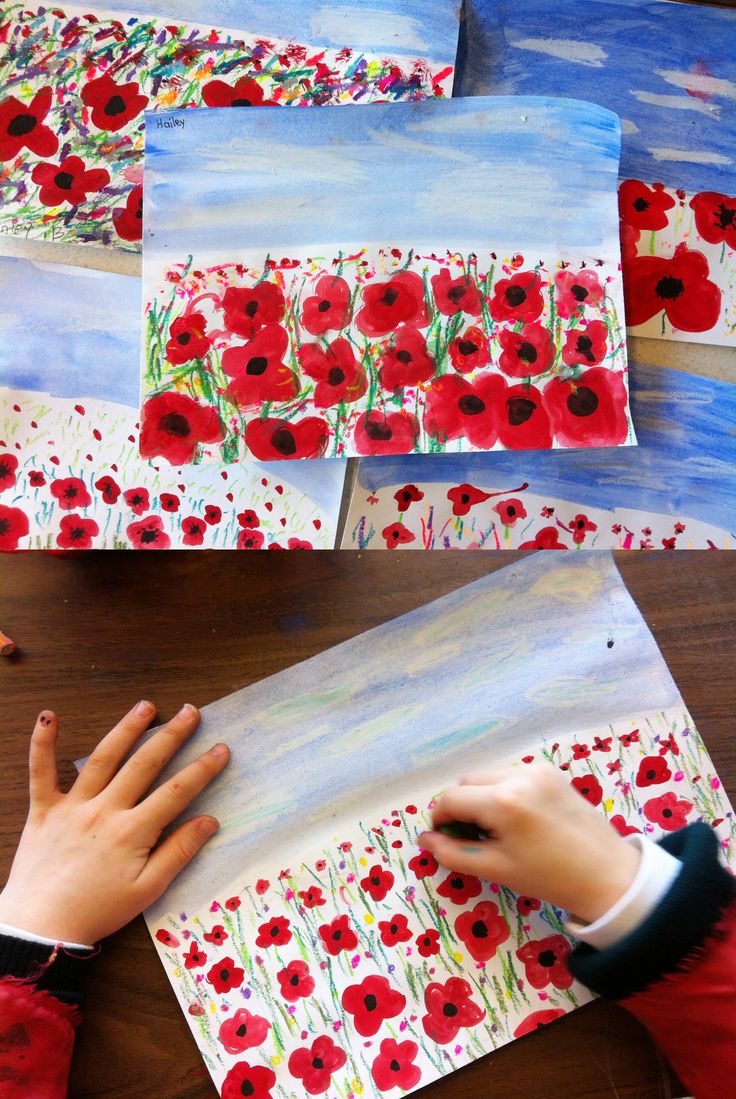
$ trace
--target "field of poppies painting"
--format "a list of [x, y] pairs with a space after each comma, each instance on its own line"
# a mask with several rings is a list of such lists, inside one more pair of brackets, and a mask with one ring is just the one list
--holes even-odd
[[[501, 885], [446, 871], [417, 846], [417, 837], [428, 825], [432, 793], [365, 817], [310, 852], [296, 851], [290, 865], [261, 866], [261, 876], [229, 883], [198, 911], [174, 912], [148, 923], [152, 936], [208, 1068], [223, 1098], [290, 1099], [296, 1092], [342, 1099], [409, 1093], [558, 1018], [590, 999], [590, 993], [574, 982], [564, 962], [571, 949], [563, 913], [533, 897], [517, 896]], [[725, 860], [734, 865], [736, 830], [733, 812], [689, 714], [663, 712], [546, 744], [519, 762], [519, 767], [543, 758], [561, 769], [579, 794], [600, 810], [621, 835], [639, 832], [655, 838], [699, 819], [717, 830]]]
[[[396, 57], [382, 53], [307, 44], [268, 34], [268, 26], [226, 30], [210, 26], [64, 5], [63, 9], [12, 3], [4, 7], [0, 31], [0, 102], [1, 234], [75, 243], [91, 243], [132, 251], [141, 250], [144, 111], [175, 107], [230, 107], [276, 105], [314, 105], [397, 100], [439, 96], [451, 93], [453, 65], [438, 65], [420, 55]], [[268, 24], [268, 11], [260, 17]]]

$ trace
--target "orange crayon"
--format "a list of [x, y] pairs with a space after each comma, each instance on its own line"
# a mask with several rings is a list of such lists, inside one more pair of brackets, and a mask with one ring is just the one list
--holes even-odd
[[0, 631], [0, 656], [7, 656], [14, 652], [16, 647], [14, 642], [8, 637]]

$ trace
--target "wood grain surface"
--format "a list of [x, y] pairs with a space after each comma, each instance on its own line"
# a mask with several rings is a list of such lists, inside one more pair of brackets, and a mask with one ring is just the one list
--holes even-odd
[[[517, 554], [361, 554], [107, 553], [58, 556], [31, 554], [0, 557], [0, 625], [17, 643], [19, 652], [0, 661], [0, 747], [4, 764], [0, 779], [0, 882], [7, 872], [26, 812], [26, 757], [28, 737], [39, 708], [54, 707], [61, 716], [60, 753], [65, 774], [73, 776], [72, 760], [86, 753], [134, 701], [143, 696], [156, 700], [161, 718], [170, 717], [187, 699], [201, 706], [510, 563]], [[101, 955], [88, 966], [86, 1019], [78, 1040], [70, 1093], [74, 1099], [214, 1099], [216, 1094], [140, 918], [107, 941]], [[728, 553], [617, 554], [618, 567], [658, 642], [728, 791], [736, 797], [736, 742], [732, 734], [736, 695], [736, 555]], [[640, 1027], [617, 1006], [598, 1002], [423, 1091], [429, 1099], [571, 1099], [649, 1099], [683, 1094]]]

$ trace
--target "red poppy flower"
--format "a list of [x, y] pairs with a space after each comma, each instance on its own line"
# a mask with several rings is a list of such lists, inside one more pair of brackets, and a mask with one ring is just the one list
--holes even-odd
[[630, 747], [632, 743], [639, 742], [639, 730], [637, 729], [618, 738], [624, 747]]
[[0, 162], [14, 160], [24, 147], [41, 157], [51, 156], [57, 151], [59, 143], [57, 137], [49, 127], [42, 123], [51, 107], [53, 94], [51, 87], [45, 87], [37, 92], [30, 104], [24, 103], [11, 95], [0, 104]]
[[494, 505], [493, 510], [497, 512], [504, 526], [509, 527], [513, 527], [519, 519], [527, 518], [527, 513], [522, 502], [516, 498], [510, 498]]
[[336, 956], [342, 951], [354, 950], [358, 944], [358, 939], [350, 924], [349, 917], [345, 915], [341, 915], [332, 920], [329, 924], [323, 924], [318, 928], [318, 932], [325, 948], [330, 955]]
[[619, 186], [619, 206], [620, 216], [624, 223], [639, 230], [657, 230], [665, 228], [669, 222], [667, 212], [676, 205], [675, 199], [666, 192], [662, 183], [655, 183], [652, 188], [637, 180], [626, 180]]
[[589, 746], [586, 744], [573, 744], [572, 746], [573, 760], [578, 760], [588, 758], [591, 754]]
[[424, 493], [415, 485], [409, 484], [401, 488], [394, 495], [394, 499], [397, 501], [398, 509], [402, 514], [407, 511], [411, 503], [421, 501], [424, 497]]
[[193, 359], [204, 357], [210, 349], [212, 342], [212, 338], [206, 335], [206, 320], [202, 313], [193, 312], [177, 318], [170, 326], [170, 337], [166, 345], [165, 357], [168, 362], [175, 364], [182, 364]]
[[315, 287], [316, 293], [304, 299], [301, 317], [301, 323], [308, 332], [315, 336], [322, 336], [328, 331], [340, 331], [350, 322], [352, 314], [350, 300], [351, 296], [350, 287], [344, 279], [338, 276], [325, 275], [318, 280]]
[[292, 939], [292, 933], [290, 929], [290, 921], [284, 917], [274, 917], [265, 923], [259, 926], [256, 944], [264, 949], [273, 946], [284, 946]]
[[622, 837], [632, 834], [641, 834], [641, 830], [635, 827], [628, 826], [624, 817], [620, 814], [616, 814], [610, 818], [609, 822]]
[[260, 896], [264, 895], [267, 891], [269, 887], [269, 881], [265, 879], [258, 879], [256, 883], [255, 888], [256, 894]]
[[215, 925], [210, 932], [204, 933], [203, 936], [204, 940], [218, 945], [225, 941], [229, 936], [223, 925]]
[[636, 777], [635, 782], [638, 787], [644, 787], [665, 782], [672, 777], [672, 773], [668, 766], [666, 759], [662, 756], [646, 756], [640, 760], [638, 771]]
[[246, 427], [246, 445], [255, 458], [264, 461], [272, 461], [283, 459], [318, 458], [324, 455], [329, 439], [329, 427], [325, 421], [317, 417], [307, 417], [300, 421], [288, 421], [283, 419], [269, 418], [262, 420], [252, 420]]
[[46, 480], [44, 474], [39, 471], [30, 471], [28, 475], [30, 485], [33, 487], [40, 487], [46, 485]]
[[398, 914], [385, 921], [379, 921], [378, 926], [379, 927], [381, 940], [385, 946], [390, 947], [396, 946], [399, 943], [410, 941], [413, 938], [412, 933], [408, 928], [408, 924], [407, 917], [401, 914]]
[[471, 987], [468, 982], [461, 978], [453, 977], [444, 983], [432, 982], [425, 988], [424, 995], [425, 1007], [428, 1013], [421, 1019], [426, 1035], [439, 1044], [447, 1044], [455, 1039], [460, 1029], [477, 1025], [485, 1017], [485, 1012], [471, 998]]
[[315, 1039], [310, 1048], [301, 1047], [293, 1051], [289, 1057], [288, 1068], [293, 1077], [302, 1081], [304, 1089], [309, 1095], [317, 1095], [326, 1092], [330, 1086], [332, 1074], [343, 1067], [348, 1059], [345, 1052], [336, 1045], [331, 1037], [324, 1035]]
[[271, 104], [272, 100], [266, 100], [262, 88], [254, 79], [247, 77], [242, 77], [232, 86], [221, 80], [210, 81], [203, 86], [202, 93], [205, 104], [210, 107], [251, 107]]
[[594, 367], [605, 359], [607, 352], [608, 331], [605, 323], [599, 320], [592, 320], [579, 328], [571, 329], [567, 332], [565, 344], [562, 350], [562, 359], [567, 366], [585, 365]]
[[552, 335], [549, 330], [539, 323], [524, 324], [520, 332], [509, 329], [501, 329], [498, 335], [502, 349], [499, 361], [499, 367], [506, 374], [515, 378], [524, 378], [541, 374], [548, 370], [554, 359], [556, 351]]
[[205, 505], [204, 518], [205, 522], [210, 526], [218, 525], [222, 518], [222, 510], [219, 506], [212, 504]]
[[485, 901], [476, 904], [472, 910], [462, 913], [455, 921], [454, 926], [455, 932], [476, 962], [486, 962], [495, 955], [498, 948], [510, 935], [507, 923], [500, 914], [498, 907], [494, 902]]
[[32, 181], [40, 186], [39, 201], [46, 206], [58, 206], [65, 202], [72, 206], [76, 206], [85, 201], [88, 193], [96, 193], [103, 189], [110, 181], [109, 173], [104, 169], [87, 169], [79, 156], [68, 156], [60, 164], [40, 163], [33, 168], [31, 175]]
[[501, 404], [498, 429], [498, 436], [504, 446], [511, 450], [545, 450], [552, 446], [552, 434], [549, 418], [541, 393], [532, 385], [511, 385], [506, 391], [505, 399]]
[[288, 1002], [295, 1002], [299, 999], [308, 996], [315, 990], [315, 980], [310, 976], [308, 964], [300, 959], [288, 963], [286, 967], [277, 973], [277, 978], [279, 982], [282, 997]]
[[149, 97], [140, 93], [138, 83], [117, 84], [108, 74], [87, 83], [83, 89], [81, 95], [84, 104], [91, 109], [91, 122], [97, 129], [116, 132], [123, 128], [144, 110], [149, 101]]
[[455, 370], [462, 374], [468, 374], [490, 363], [491, 357], [488, 342], [483, 332], [479, 327], [474, 326], [467, 329], [462, 335], [458, 336], [451, 342], [449, 349], [450, 359]]
[[127, 241], [138, 241], [142, 240], [143, 188], [140, 183], [130, 191], [127, 197], [125, 207], [117, 207], [112, 210], [113, 227], [120, 238]]
[[695, 195], [689, 204], [695, 213], [695, 223], [698, 232], [703, 239], [712, 244], [723, 243], [731, 250], [736, 250], [736, 198], [717, 192], [702, 192]]
[[351, 403], [361, 398], [366, 393], [367, 383], [365, 372], [356, 358], [352, 347], [347, 339], [340, 337], [332, 342], [326, 350], [315, 344], [306, 344], [301, 347], [298, 353], [299, 362], [307, 375], [317, 382], [314, 392], [313, 401], [316, 407], [323, 408], [334, 406], [342, 402]]
[[308, 890], [298, 892], [304, 906], [309, 909], [312, 909], [326, 904], [326, 900], [323, 896], [321, 888], [312, 885]]
[[400, 522], [396, 522], [384, 528], [381, 533], [389, 550], [396, 549], [399, 545], [414, 542], [417, 537]]
[[600, 367], [594, 367], [574, 379], [554, 379], [548, 383], [544, 390], [545, 403], [550, 416], [554, 434], [561, 445], [568, 447], [620, 445], [625, 442], [628, 432], [627, 409], [627, 398], [624, 376]]
[[381, 1091], [388, 1091], [394, 1088], [399, 1088], [403, 1091], [410, 1091], [418, 1085], [422, 1074], [421, 1069], [414, 1062], [419, 1050], [417, 1043], [409, 1040], [400, 1043], [388, 1037], [381, 1042], [379, 1055], [375, 1059], [371, 1068], [371, 1074], [377, 1088]]
[[686, 827], [688, 814], [693, 810], [693, 804], [685, 799], [678, 799], [674, 793], [668, 792], [656, 798], [651, 799], [644, 804], [644, 814], [649, 821], [667, 831], [673, 831]]
[[688, 248], [686, 244], [679, 244], [671, 258], [652, 256], [639, 256], [631, 262], [625, 270], [624, 286], [627, 322], [632, 328], [644, 323], [664, 310], [673, 328], [689, 332], [701, 332], [712, 328], [719, 319], [722, 297], [719, 287], [707, 278], [710, 272], [707, 259], [702, 253]]
[[16, 482], [16, 473], [19, 463], [15, 455], [8, 453], [4, 453], [0, 455], [0, 492], [7, 490], [15, 486]]
[[601, 737], [595, 735], [592, 747], [594, 751], [609, 752], [611, 749], [612, 741], [612, 737], [601, 738]]
[[265, 536], [262, 531], [245, 528], [238, 533], [237, 548], [241, 550], [260, 550], [263, 546], [265, 542]]
[[203, 544], [204, 538], [207, 528], [205, 522], [199, 518], [194, 516], [190, 516], [182, 520], [183, 544], [189, 546], [198, 546]]
[[126, 532], [135, 549], [158, 550], [167, 550], [170, 546], [170, 538], [164, 531], [161, 516], [151, 515], [142, 520], [129, 524]]
[[272, 1090], [276, 1082], [276, 1075], [271, 1069], [261, 1066], [252, 1066], [245, 1062], [237, 1062], [228, 1072], [222, 1086], [221, 1099], [241, 1099], [244, 1095], [252, 1099], [273, 1099]]
[[368, 875], [360, 881], [361, 888], [371, 896], [374, 901], [382, 901], [390, 890], [394, 883], [394, 875], [390, 870], [386, 870], [376, 863], [370, 870]]
[[537, 911], [541, 909], [541, 902], [539, 899], [526, 896], [518, 896], [516, 902], [516, 908], [520, 915], [525, 916], [529, 916], [532, 911]]
[[660, 755], [664, 755], [670, 750], [673, 756], [677, 756], [680, 754], [680, 750], [677, 744], [674, 734], [670, 732], [667, 737], [661, 738], [659, 752]]
[[353, 438], [355, 447], [360, 455], [409, 453], [414, 447], [420, 431], [419, 424], [415, 416], [403, 410], [398, 412], [385, 414], [376, 408], [361, 415], [356, 424]]
[[430, 877], [437, 873], [439, 868], [439, 864], [434, 856], [428, 852], [424, 851], [421, 851], [408, 862], [408, 867], [415, 875], [419, 881], [426, 877]]
[[69, 511], [75, 508], [87, 508], [92, 502], [92, 498], [82, 480], [74, 477], [58, 479], [51, 482], [50, 489], [51, 494], [58, 501], [59, 507], [63, 510]]
[[263, 326], [278, 324], [283, 318], [285, 311], [285, 303], [281, 288], [270, 282], [264, 281], [250, 288], [228, 287], [222, 299], [222, 308], [224, 312], [224, 324], [229, 331], [246, 339], [252, 339]]
[[577, 274], [567, 269], [556, 273], [555, 278], [557, 312], [561, 318], [568, 319], [587, 306], [597, 305], [603, 300], [604, 290], [595, 271], [591, 269], [582, 269]]
[[454, 316], [461, 312], [474, 317], [480, 317], [482, 310], [482, 299], [476, 284], [470, 277], [462, 276], [455, 279], [451, 278], [449, 270], [443, 268], [439, 274], [432, 277], [431, 282], [437, 308], [439, 312], [447, 316]]
[[514, 1030], [514, 1037], [517, 1038], [523, 1037], [565, 1015], [564, 1009], [558, 1008], [553, 1008], [536, 1011], [532, 1013], [524, 1019], [522, 1023]]
[[491, 495], [484, 492], [467, 483], [464, 483], [449, 490], [448, 489], [447, 498], [453, 505], [453, 515], [458, 516], [464, 516], [469, 512], [470, 508], [489, 499]]
[[219, 1038], [226, 1051], [231, 1054], [236, 1055], [246, 1050], [261, 1045], [267, 1038], [272, 1024], [264, 1018], [250, 1013], [246, 1008], [240, 1008], [233, 1015], [220, 1025], [219, 1032]]
[[535, 321], [543, 311], [544, 305], [541, 292], [542, 284], [540, 277], [536, 271], [523, 271], [515, 274], [509, 279], [499, 280], [494, 286], [492, 299], [488, 302], [491, 315], [494, 320], [500, 322], [508, 321], [513, 323]]
[[581, 513], [576, 515], [569, 525], [573, 535], [573, 542], [578, 545], [583, 543], [587, 532], [593, 532], [598, 529], [596, 524], [587, 518], [588, 517]]
[[479, 879], [474, 876], [453, 872], [447, 876], [437, 889], [437, 894], [449, 900], [458, 905], [464, 905], [471, 899], [481, 894], [482, 890], [482, 885]]
[[260, 329], [251, 341], [243, 346], [231, 347], [225, 350], [222, 357], [222, 369], [235, 380], [227, 387], [226, 396], [231, 402], [241, 407], [254, 407], [270, 401], [283, 404], [291, 400], [298, 394], [299, 388], [296, 376], [282, 361], [288, 347], [288, 336], [284, 328], [275, 324], [269, 324]]
[[183, 956], [186, 969], [200, 968], [206, 963], [207, 957], [206, 953], [201, 950], [197, 943], [192, 942]]
[[94, 482], [94, 487], [101, 492], [102, 498], [105, 503], [109, 505], [114, 505], [120, 496], [121, 490], [115, 480], [110, 475], [105, 475]]
[[540, 990], [551, 984], [557, 989], [568, 989], [573, 982], [573, 976], [566, 964], [572, 946], [562, 935], [558, 934], [527, 943], [516, 951], [516, 956], [525, 966], [527, 980], [535, 989]]
[[99, 534], [99, 526], [93, 519], [85, 519], [78, 515], [74, 514], [63, 517], [60, 525], [61, 529], [56, 539], [56, 543], [60, 548], [69, 550], [74, 549], [88, 549], [92, 547], [93, 538]]
[[428, 929], [418, 934], [415, 940], [418, 952], [423, 957], [430, 957], [436, 955], [440, 952], [439, 933], [436, 929]]
[[129, 508], [137, 515], [141, 515], [150, 508], [150, 502], [148, 489], [144, 487], [126, 490], [124, 494], [125, 501]]
[[[290, 550], [311, 550], [315, 547], [308, 541], [295, 538], [288, 538], [287, 547]], [[273, 543], [269, 547], [269, 549], [280, 548], [280, 547]]]
[[348, 986], [342, 994], [341, 1003], [346, 1012], [353, 1016], [353, 1023], [358, 1033], [364, 1037], [371, 1037], [377, 1033], [383, 1022], [400, 1014], [406, 1005], [406, 997], [400, 992], [392, 988], [385, 977], [371, 974], [359, 984]]
[[518, 547], [521, 550], [563, 550], [568, 548], [564, 543], [560, 542], [558, 529], [552, 526], [548, 526], [540, 529], [536, 534], [534, 539], [526, 541]]
[[214, 988], [217, 993], [224, 994], [242, 985], [245, 970], [236, 966], [233, 958], [227, 957], [213, 965], [207, 973], [207, 980]]
[[379, 376], [381, 386], [388, 391], [394, 391], [403, 387], [414, 386], [427, 381], [432, 377], [436, 369], [436, 363], [427, 350], [425, 338], [417, 328], [409, 325], [403, 325], [396, 330], [391, 341], [382, 345]]
[[501, 398], [505, 390], [505, 384], [500, 377], [493, 375], [480, 378], [473, 384], [456, 375], [444, 375], [434, 381], [427, 395], [424, 417], [424, 425], [428, 433], [444, 443], [464, 436], [472, 446], [482, 449], [490, 449], [497, 440]]
[[143, 458], [164, 457], [173, 465], [180, 465], [192, 462], [199, 443], [216, 443], [222, 440], [222, 430], [216, 410], [199, 404], [186, 395], [175, 392], [169, 392], [149, 398], [142, 408], [140, 443], [140, 453]]
[[177, 494], [165, 493], [161, 493], [159, 496], [159, 500], [162, 510], [171, 513], [175, 513], [179, 511], [180, 503], [180, 499]]
[[429, 322], [424, 295], [424, 284], [422, 279], [416, 272], [402, 271], [394, 274], [386, 282], [363, 286], [362, 294], [363, 306], [357, 314], [355, 322], [357, 327], [362, 334], [371, 337], [384, 336], [393, 331], [402, 323], [425, 328]]
[[603, 797], [603, 793], [602, 788], [597, 778], [592, 773], [586, 775], [577, 777], [572, 779], [571, 784], [580, 794], [594, 806], [600, 805]]
[[179, 939], [166, 929], [160, 929], [156, 931], [156, 939], [164, 945], [174, 949], [179, 947], [180, 943]]
[[247, 509], [242, 512], [237, 514], [236, 518], [241, 527], [253, 529], [260, 526], [260, 521], [256, 513], [251, 509]]
[[235, 896], [226, 900], [225, 904], [225, 908], [230, 911], [235, 911], [240, 908], [241, 903], [240, 898]]

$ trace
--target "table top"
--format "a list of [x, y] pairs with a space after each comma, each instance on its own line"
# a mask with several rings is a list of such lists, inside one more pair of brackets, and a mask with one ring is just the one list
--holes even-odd
[[[74, 776], [72, 760], [84, 754], [140, 696], [155, 699], [162, 719], [172, 715], [185, 699], [202, 705], [297, 662], [512, 562], [517, 554], [256, 554], [183, 552], [167, 554], [83, 554], [60, 557], [32, 554], [3, 557], [0, 570], [0, 625], [17, 642], [19, 653], [0, 660], [0, 745], [6, 764], [0, 777], [0, 882], [5, 878], [26, 812], [26, 744], [38, 710], [48, 706], [60, 713], [63, 774]], [[89, 968], [85, 1022], [78, 1039], [70, 1093], [76, 1099], [214, 1099], [216, 1093], [140, 918], [112, 938]], [[736, 555], [728, 553], [617, 554], [618, 567], [657, 640], [726, 787], [736, 795], [736, 741], [731, 734], [736, 701]], [[646, 1099], [683, 1094], [640, 1026], [614, 1005], [597, 1002], [426, 1089], [427, 1099], [479, 1099], [503, 1092], [505, 1099], [544, 1095], [545, 1099]]]

